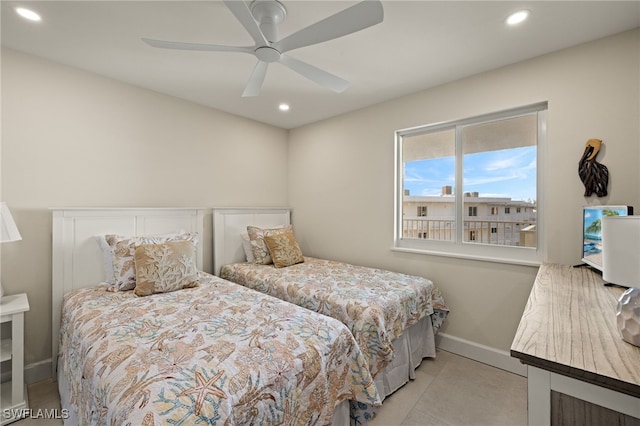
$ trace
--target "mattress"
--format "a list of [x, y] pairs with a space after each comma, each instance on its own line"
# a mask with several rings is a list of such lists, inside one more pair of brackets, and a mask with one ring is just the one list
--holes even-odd
[[[437, 332], [448, 313], [448, 309], [438, 289], [426, 278], [305, 256], [304, 262], [282, 268], [245, 262], [225, 265], [221, 268], [220, 277], [339, 320], [350, 329], [367, 359], [370, 370], [374, 377], [394, 360], [394, 342], [409, 328], [428, 317], [432, 324], [429, 341], [433, 341], [433, 333]], [[435, 355], [435, 344], [428, 350]]]
[[[68, 424], [88, 425], [218, 424], [338, 424], [345, 421], [334, 417], [334, 410], [350, 413], [352, 423], [364, 423], [381, 401], [364, 356], [349, 330], [340, 322], [207, 274], [202, 274], [198, 287], [138, 298], [131, 292], [109, 292], [106, 285], [72, 291], [64, 296], [61, 325], [58, 376], [62, 408], [69, 410]], [[348, 401], [352, 401], [351, 409], [344, 410]]]

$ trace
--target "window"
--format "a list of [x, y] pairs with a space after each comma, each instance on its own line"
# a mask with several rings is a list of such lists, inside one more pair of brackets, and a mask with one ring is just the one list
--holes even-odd
[[[451, 122], [423, 126], [396, 132], [396, 183], [394, 241], [394, 249], [487, 260], [536, 265], [542, 261], [542, 208], [539, 195], [544, 145], [546, 137], [546, 102], [512, 110]], [[515, 212], [504, 204], [517, 205]], [[521, 235], [526, 230], [527, 236]]]

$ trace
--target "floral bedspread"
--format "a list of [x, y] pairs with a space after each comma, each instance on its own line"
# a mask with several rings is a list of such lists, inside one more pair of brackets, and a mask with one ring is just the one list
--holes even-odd
[[246, 262], [222, 266], [220, 273], [221, 277], [339, 320], [349, 327], [367, 359], [371, 372], [374, 376], [393, 360], [393, 340], [399, 336], [409, 327], [431, 314], [434, 330], [438, 330], [449, 311], [439, 291], [430, 280], [420, 277], [304, 256], [304, 262], [283, 268], [276, 268], [272, 265], [259, 265]]
[[363, 355], [348, 329], [337, 320], [310, 313], [305, 309], [207, 274], [201, 274], [199, 287], [138, 298], [133, 292], [109, 292], [106, 285], [69, 292], [64, 298], [61, 328], [59, 362], [67, 376], [70, 411], [77, 412], [79, 425], [166, 425], [216, 424], [220, 425], [331, 424], [334, 408], [343, 400], [350, 400], [365, 411], [381, 403]]

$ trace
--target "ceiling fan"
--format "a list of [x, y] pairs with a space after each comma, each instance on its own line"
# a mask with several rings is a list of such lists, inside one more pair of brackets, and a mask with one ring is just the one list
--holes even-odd
[[286, 19], [287, 11], [283, 4], [276, 0], [254, 0], [248, 5], [242, 0], [225, 0], [224, 3], [255, 41], [254, 46], [230, 46], [157, 40], [142, 37], [143, 41], [153, 47], [171, 49], [199, 51], [221, 51], [245, 53], [255, 55], [258, 61], [245, 87], [242, 97], [257, 96], [262, 86], [269, 64], [276, 62], [285, 66], [320, 85], [339, 93], [347, 89], [350, 82], [307, 63], [285, 54], [295, 49], [324, 42], [356, 32], [382, 22], [383, 18], [383, 9], [380, 0], [365, 0], [279, 40], [277, 26]]

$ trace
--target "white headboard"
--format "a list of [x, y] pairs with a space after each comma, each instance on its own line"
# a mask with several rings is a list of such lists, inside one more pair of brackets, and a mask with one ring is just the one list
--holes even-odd
[[213, 208], [214, 271], [215, 275], [219, 275], [221, 267], [227, 264], [241, 262], [245, 261], [245, 256], [242, 244], [241, 234], [249, 225], [259, 227], [271, 227], [290, 224], [290, 209], [286, 208]]
[[204, 219], [207, 209], [193, 208], [109, 208], [105, 209], [91, 208], [51, 208], [53, 221], [52, 228], [53, 233], [52, 254], [52, 359], [53, 379], [56, 380], [57, 355], [62, 302], [64, 294], [73, 290], [97, 285], [105, 280], [103, 257], [96, 236], [108, 234], [117, 234], [129, 236], [159, 234], [182, 231], [189, 232], [198, 232], [200, 239], [197, 249], [197, 268], [202, 271], [203, 259]]

